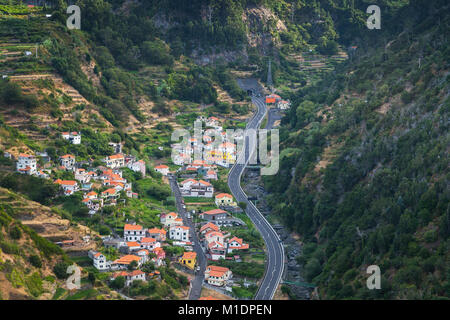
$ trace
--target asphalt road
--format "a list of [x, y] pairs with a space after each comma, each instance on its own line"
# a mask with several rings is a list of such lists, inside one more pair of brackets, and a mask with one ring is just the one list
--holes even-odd
[[202, 286], [204, 279], [204, 273], [206, 269], [206, 257], [200, 245], [200, 242], [196, 233], [195, 230], [194, 224], [191, 219], [188, 219], [186, 210], [183, 207], [181, 192], [179, 188], [175, 178], [173, 176], [169, 176], [170, 185], [173, 193], [176, 199], [176, 204], [177, 210], [179, 215], [183, 220], [184, 225], [190, 228], [191, 241], [194, 243], [193, 248], [197, 255], [197, 265], [200, 266], [200, 270], [195, 272], [195, 276], [191, 283], [192, 286], [189, 295], [189, 300], [198, 300], [201, 295]]
[[[244, 152], [241, 152], [236, 163], [230, 171], [228, 178], [228, 184], [232, 193], [238, 202], [244, 202], [247, 204], [246, 213], [252, 221], [263, 237], [266, 246], [267, 254], [265, 273], [254, 299], [257, 300], [271, 300], [280, 282], [284, 268], [284, 249], [279, 237], [271, 225], [248, 198], [240, 186], [240, 182], [241, 176], [252, 155], [255, 154], [257, 142], [249, 139], [245, 134]], [[252, 100], [253, 104], [257, 107], [257, 111], [247, 124], [247, 129], [258, 129], [262, 120], [265, 116], [267, 111], [262, 93], [260, 97], [253, 95]], [[245, 83], [237, 81], [244, 90], [253, 89], [253, 92], [261, 92], [258, 83], [254, 80], [247, 79]]]

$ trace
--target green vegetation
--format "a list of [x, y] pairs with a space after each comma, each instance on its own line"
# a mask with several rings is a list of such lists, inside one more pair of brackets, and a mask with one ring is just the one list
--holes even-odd
[[[305, 245], [299, 262], [303, 265], [307, 281], [317, 284], [321, 298], [330, 299], [358, 298], [363, 299], [431, 299], [449, 296], [450, 282], [448, 265], [450, 228], [448, 206], [449, 199], [448, 184], [448, 124], [441, 122], [449, 117], [449, 100], [446, 94], [449, 88], [449, 79], [444, 69], [449, 56], [448, 42], [440, 40], [445, 29], [449, 27], [448, 8], [431, 15], [420, 14], [435, 5], [415, 2], [400, 9], [395, 16], [396, 21], [406, 28], [389, 29], [373, 38], [365, 53], [359, 52], [354, 59], [338, 68], [336, 73], [292, 95], [293, 107], [282, 121], [281, 138], [282, 143], [280, 170], [277, 175], [264, 177], [266, 187], [272, 192], [270, 202], [274, 213], [280, 217], [289, 228], [301, 234]], [[382, 290], [367, 290], [365, 268], [373, 264], [379, 265], [382, 273]], [[321, 169], [317, 160], [324, 160], [325, 164]], [[386, 48], [382, 43], [390, 41], [392, 45]], [[345, 29], [338, 29], [343, 36]]]

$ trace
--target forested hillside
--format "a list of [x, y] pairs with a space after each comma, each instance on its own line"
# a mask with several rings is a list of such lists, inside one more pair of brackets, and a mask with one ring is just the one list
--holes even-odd
[[[60, 196], [58, 187], [52, 182], [15, 173], [15, 162], [1, 156], [0, 167], [1, 204], [0, 209], [0, 286], [8, 286], [8, 298], [72, 298], [61, 286], [67, 274], [62, 274], [69, 260], [59, 248], [22, 223], [23, 213], [37, 207], [48, 218], [64, 219], [70, 226], [83, 225], [86, 230], [104, 235], [122, 231], [124, 224], [130, 221], [159, 227], [158, 214], [177, 210], [168, 186], [154, 167], [170, 159], [170, 134], [175, 127], [189, 128], [198, 116], [223, 116], [223, 129], [244, 127], [251, 110], [250, 98], [236, 84], [235, 77], [257, 77], [265, 82], [268, 62], [271, 58], [274, 84], [280, 94], [292, 102], [292, 107], [282, 120], [280, 170], [276, 176], [264, 177], [274, 215], [299, 235], [304, 243], [300, 260], [307, 281], [318, 285], [320, 299], [371, 298], [441, 298], [450, 296], [450, 223], [448, 167], [449, 71], [449, 7], [445, 0], [376, 0], [382, 11], [381, 30], [368, 30], [366, 26], [368, 0], [141, 0], [75, 0], [81, 9], [81, 30], [66, 29], [67, 1], [62, 0], [42, 1], [43, 7], [27, 7], [27, 1], [0, 0], [0, 145], [5, 154], [44, 153], [52, 160], [51, 179], [74, 179], [74, 174], [57, 167], [59, 157], [71, 153], [81, 162], [100, 166], [104, 158], [114, 153], [110, 143], [123, 145], [122, 153], [144, 160], [148, 174], [145, 178], [125, 168], [124, 175], [139, 195], [139, 199], [130, 199], [90, 217], [80, 194]], [[170, 267], [162, 269], [163, 282], [133, 289], [130, 295], [151, 297], [155, 299], [182, 297], [187, 286], [186, 277], [177, 276]], [[72, 299], [111, 298], [112, 291], [105, 286], [106, 275], [95, 271], [88, 261], [73, 259], [89, 271], [83, 273], [84, 289]], [[379, 264], [382, 274], [382, 290], [366, 290], [366, 266]], [[73, 145], [62, 138], [62, 132], [81, 132], [82, 144]], [[171, 258], [176, 257], [178, 247], [166, 250]], [[14, 204], [25, 204], [24, 208], [15, 208]]]
[[[304, 244], [301, 262], [307, 280], [318, 285], [320, 298], [333, 299], [369, 298], [398, 299], [448, 298], [450, 294], [450, 241], [449, 174], [448, 167], [450, 87], [449, 66], [450, 56], [449, 35], [450, 19], [448, 3], [441, 2], [411, 1], [411, 4], [400, 8], [391, 23], [382, 22], [382, 32], [372, 31], [373, 38], [360, 45], [354, 55], [347, 63], [315, 85], [306, 87], [293, 94], [294, 106], [283, 120], [280, 172], [275, 176], [266, 177], [265, 183], [271, 194], [272, 211], [303, 238]], [[382, 278], [381, 290], [367, 290], [366, 285], [366, 267], [373, 264], [380, 266]]]

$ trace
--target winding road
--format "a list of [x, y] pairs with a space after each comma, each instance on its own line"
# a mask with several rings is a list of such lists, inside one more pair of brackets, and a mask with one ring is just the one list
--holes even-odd
[[278, 235], [270, 224], [250, 200], [240, 186], [240, 182], [242, 174], [250, 159], [250, 157], [254, 155], [257, 150], [257, 142], [253, 139], [249, 139], [247, 129], [258, 129], [267, 112], [262, 90], [258, 83], [255, 79], [242, 79], [237, 81], [243, 90], [253, 90], [252, 103], [258, 108], [253, 117], [248, 122], [244, 136], [244, 151], [239, 154], [237, 161], [230, 171], [228, 177], [228, 184], [232, 193], [238, 202], [244, 202], [247, 204], [246, 213], [263, 237], [266, 247], [266, 267], [264, 275], [254, 299], [257, 300], [272, 300], [281, 279], [284, 268], [284, 248]]

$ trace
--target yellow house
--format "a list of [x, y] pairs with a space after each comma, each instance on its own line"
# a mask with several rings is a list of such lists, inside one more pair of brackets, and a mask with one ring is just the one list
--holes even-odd
[[185, 252], [181, 258], [179, 259], [180, 264], [184, 265], [193, 270], [195, 268], [196, 260], [196, 255], [198, 255], [194, 252]]
[[229, 194], [225, 193], [220, 193], [215, 196], [215, 202], [217, 206], [237, 206], [236, 202], [233, 201], [233, 196]]

